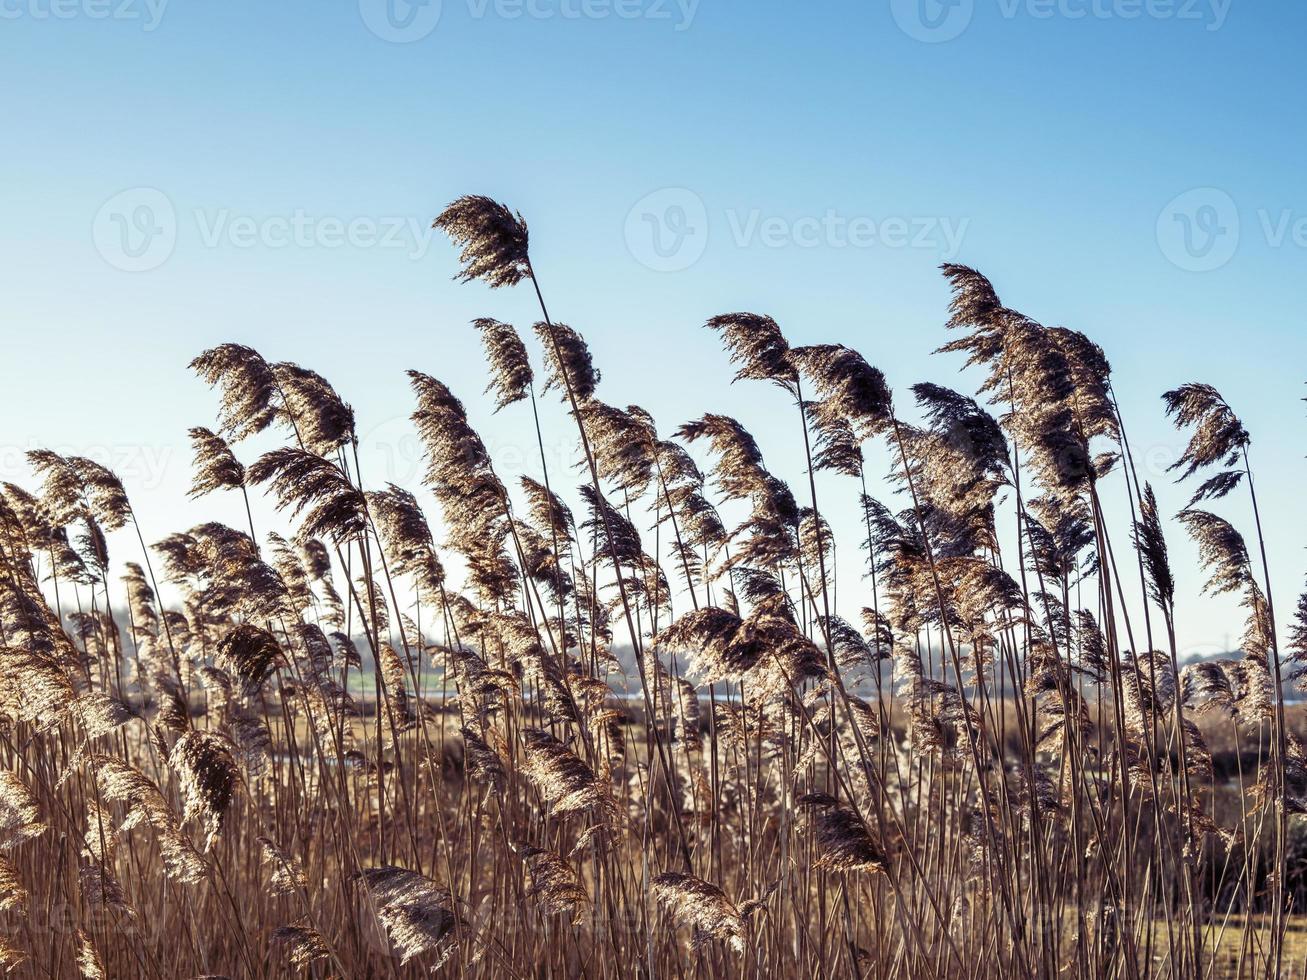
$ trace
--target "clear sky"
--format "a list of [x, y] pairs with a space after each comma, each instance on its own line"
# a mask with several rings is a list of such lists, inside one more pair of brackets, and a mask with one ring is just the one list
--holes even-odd
[[[1168, 513], [1188, 499], [1162, 472], [1180, 445], [1162, 417], [1159, 393], [1189, 379], [1215, 382], [1251, 428], [1280, 606], [1287, 612], [1303, 584], [1307, 350], [1301, 298], [1307, 239], [1302, 66], [1307, 10], [1302, 4], [1217, 0], [846, 0], [815, 3], [727, 0], [317, 0], [0, 0], [0, 291], [5, 353], [0, 361], [0, 476], [25, 479], [22, 451], [39, 445], [98, 456], [122, 473], [152, 539], [212, 514], [239, 524], [235, 501], [188, 504], [187, 426], [212, 423], [214, 398], [184, 367], [200, 349], [231, 339], [323, 372], [358, 410], [369, 478], [417, 483], [404, 368], [436, 374], [465, 398], [507, 475], [536, 468], [520, 411], [490, 418], [480, 353], [467, 321], [486, 314], [527, 327], [537, 316], [529, 293], [454, 284], [455, 251], [425, 229], [442, 206], [461, 193], [487, 193], [524, 212], [551, 313], [584, 332], [603, 371], [602, 398], [649, 408], [667, 431], [707, 410], [735, 413], [758, 435], [772, 468], [798, 486], [794, 412], [774, 390], [728, 386], [724, 354], [702, 324], [712, 314], [743, 309], [773, 314], [795, 343], [845, 341], [884, 370], [906, 404], [908, 384], [927, 379], [971, 391], [956, 359], [928, 355], [943, 340], [948, 291], [936, 268], [946, 258], [977, 266], [994, 280], [1007, 303], [1043, 321], [1083, 329], [1107, 348], [1135, 448]], [[1225, 648], [1241, 629], [1231, 603], [1200, 601], [1193, 551], [1176, 528], [1170, 535], [1182, 589], [1179, 632], [1187, 651]], [[840, 605], [857, 607], [856, 567], [848, 555]], [[1215, 507], [1251, 532], [1244, 495]], [[853, 487], [823, 480], [825, 498], [852, 504]], [[566, 452], [566, 419], [550, 413], [558, 453]], [[871, 472], [888, 470], [883, 450], [871, 449]]]

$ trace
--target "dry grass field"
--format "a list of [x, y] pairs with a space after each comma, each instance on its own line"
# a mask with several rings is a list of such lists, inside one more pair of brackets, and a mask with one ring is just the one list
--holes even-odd
[[[929, 383], [894, 393], [878, 370], [845, 345], [791, 347], [770, 317], [736, 312], [711, 319], [740, 384], [764, 384], [791, 407], [798, 469], [773, 472], [741, 420], [710, 414], [662, 428], [624, 392], [607, 392], [581, 334], [549, 316], [522, 217], [483, 197], [460, 198], [436, 220], [462, 251], [463, 279], [533, 292], [542, 318], [527, 335], [491, 318], [473, 324], [488, 357], [488, 397], [539, 444], [542, 479], [503, 480], [459, 399], [478, 395], [411, 370], [413, 425], [427, 452], [423, 487], [377, 484], [358, 463], [355, 409], [318, 373], [232, 343], [199, 353], [192, 368], [216, 392], [216, 422], [192, 429], [196, 495], [268, 496], [283, 517], [278, 528], [205, 523], [161, 537], [129, 486], [91, 459], [33, 451], [36, 486], [4, 486], [0, 515], [0, 964], [21, 977], [723, 977], [1304, 977], [1307, 873], [1305, 714], [1283, 698], [1307, 665], [1307, 604], [1294, 608], [1295, 584], [1268, 581], [1249, 434], [1215, 389], [1194, 383], [1166, 393], [1162, 405], [1189, 441], [1176, 475], [1193, 487], [1188, 509], [1166, 516], [1136, 469], [1104, 352], [1079, 332], [1044, 326], [1005, 306], [978, 271], [946, 265], [953, 296], [945, 357], [986, 372], [979, 399]], [[1209, 593], [1237, 596], [1248, 619], [1238, 653], [1181, 667], [1168, 541], [1183, 533], [1197, 540]], [[578, 468], [549, 467], [536, 406], [546, 396], [564, 401]], [[832, 551], [862, 552], [865, 577], [834, 592]], [[1238, 529], [1219, 513], [1235, 498], [1252, 505], [1253, 526]], [[860, 533], [836, 543], [828, 514], [854, 513]], [[874, 500], [864, 475], [892, 470], [894, 494]], [[255, 435], [278, 444], [255, 457], [244, 448]]]

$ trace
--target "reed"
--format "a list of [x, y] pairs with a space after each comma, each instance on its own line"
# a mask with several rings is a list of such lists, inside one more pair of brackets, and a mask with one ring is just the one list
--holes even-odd
[[[763, 383], [792, 406], [793, 471], [775, 470], [740, 420], [712, 412], [664, 431], [643, 408], [617, 405], [582, 334], [549, 316], [523, 217], [487, 197], [462, 197], [435, 220], [461, 251], [460, 279], [502, 289], [530, 284], [542, 318], [526, 333], [489, 316], [471, 324], [486, 353], [491, 408], [520, 416], [539, 449], [542, 481], [505, 479], [450, 385], [412, 369], [413, 425], [427, 455], [421, 487], [374, 484], [360, 464], [354, 408], [316, 372], [233, 343], [200, 353], [191, 368], [220, 398], [213, 428], [193, 426], [194, 498], [240, 491], [247, 520], [241, 530], [210, 522], [149, 541], [128, 487], [93, 460], [36, 450], [29, 461], [41, 485], [0, 491], [0, 968], [28, 977], [523, 976], [1192, 977], [1303, 976], [1307, 961], [1295, 909], [1306, 897], [1307, 754], [1284, 696], [1307, 680], [1307, 594], [1278, 627], [1249, 433], [1214, 387], [1190, 383], [1165, 394], [1163, 408], [1188, 439], [1177, 478], [1198, 483], [1184, 511], [1168, 517], [1136, 469], [1104, 352], [1080, 332], [1047, 327], [1002, 304], [991, 281], [969, 267], [945, 265], [953, 338], [941, 350], [984, 373], [976, 397], [927, 382], [898, 393], [860, 353], [839, 343], [792, 347], [773, 318], [739, 311], [710, 319], [739, 384]], [[1207, 594], [1234, 597], [1247, 617], [1237, 657], [1183, 664], [1177, 646], [1177, 589], [1168, 541], [1181, 530], [1197, 542]], [[547, 463], [539, 398], [562, 399], [582, 481]], [[859, 550], [865, 575], [841, 581], [835, 556]], [[250, 499], [263, 493], [281, 516], [256, 530]], [[868, 494], [867, 468], [889, 469], [885, 500]], [[130, 529], [140, 547], [118, 556], [113, 532]], [[276, 444], [248, 459], [251, 436]]]

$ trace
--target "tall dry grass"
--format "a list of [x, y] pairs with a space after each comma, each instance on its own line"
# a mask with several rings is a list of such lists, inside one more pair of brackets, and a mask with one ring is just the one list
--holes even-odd
[[[544, 480], [505, 484], [454, 391], [430, 375], [409, 372], [435, 520], [408, 487], [374, 485], [359, 465], [354, 411], [322, 376], [231, 343], [202, 353], [191, 366], [220, 396], [215, 428], [194, 428], [195, 494], [241, 493], [249, 527], [207, 523], [149, 543], [120, 479], [90, 459], [33, 452], [38, 489], [5, 486], [0, 514], [0, 962], [16, 975], [49, 977], [494, 976], [1210, 977], [1302, 974], [1304, 952], [1289, 940], [1305, 850], [1290, 818], [1306, 811], [1307, 754], [1285, 720], [1283, 692], [1307, 670], [1307, 598], [1278, 631], [1246, 429], [1214, 388], [1189, 384], [1165, 395], [1165, 409], [1189, 438], [1178, 476], [1197, 485], [1188, 508], [1170, 521], [1137, 471], [1103, 352], [1081, 333], [1043, 326], [1005, 306], [979, 272], [950, 265], [952, 353], [985, 370], [981, 401], [930, 383], [897, 398], [880, 372], [844, 345], [790, 347], [773, 319], [743, 312], [711, 319], [741, 383], [768, 382], [793, 407], [792, 440], [805, 459], [792, 490], [738, 420], [710, 413], [665, 436], [646, 411], [602, 401], [599, 372], [581, 335], [547, 313], [522, 218], [487, 198], [462, 197], [436, 220], [462, 249], [462, 279], [532, 288], [540, 302], [536, 357], [512, 325], [478, 319], [494, 405], [534, 431]], [[1237, 595], [1248, 616], [1241, 657], [1180, 667], [1168, 540], [1180, 527], [1198, 540], [1210, 593]], [[857, 513], [866, 578], [839, 586], [866, 608], [858, 625], [837, 612], [832, 507]], [[547, 462], [536, 399], [561, 397], [573, 423], [582, 484]], [[1250, 496], [1252, 538], [1206, 507], [1235, 493]], [[280, 529], [254, 527], [249, 495], [268, 494], [286, 519]], [[866, 467], [892, 469], [893, 500], [867, 495]], [[241, 441], [268, 431], [283, 445], [242, 462]], [[816, 470], [840, 473], [843, 499], [818, 499]], [[139, 547], [110, 556], [105, 533], [129, 529]], [[611, 682], [629, 669], [639, 698], [615, 700]], [[1203, 732], [1225, 724], [1219, 775]]]

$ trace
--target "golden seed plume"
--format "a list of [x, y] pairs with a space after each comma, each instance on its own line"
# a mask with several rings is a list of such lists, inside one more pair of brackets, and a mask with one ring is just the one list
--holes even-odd
[[445, 231], [461, 250], [460, 259], [462, 269], [457, 277], [463, 281], [483, 280], [492, 288], [515, 285], [529, 274], [528, 229], [522, 216], [511, 212], [503, 205], [485, 196], [469, 195], [456, 199], [435, 219], [433, 227]]
[[653, 877], [653, 891], [660, 904], [677, 920], [691, 927], [692, 933], [690, 948], [697, 951], [709, 940], [723, 941], [735, 954], [744, 952], [747, 926], [740, 910], [719, 887], [692, 875], [666, 871]]

